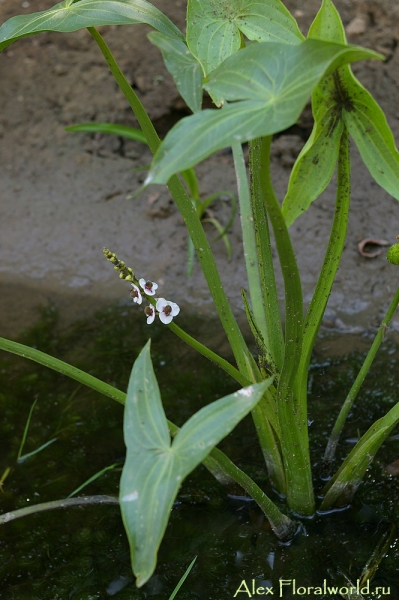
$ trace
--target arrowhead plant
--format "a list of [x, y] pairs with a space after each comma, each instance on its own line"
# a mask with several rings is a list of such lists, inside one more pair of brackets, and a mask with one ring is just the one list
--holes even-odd
[[[29, 358], [65, 374], [125, 404], [124, 431], [127, 455], [120, 486], [120, 508], [131, 550], [131, 559], [138, 586], [144, 585], [155, 571], [157, 554], [176, 497], [185, 477], [202, 462], [220, 483], [235, 481], [258, 503], [280, 540], [291, 540], [298, 526], [290, 515], [310, 517], [318, 510], [329, 511], [349, 504], [375, 454], [399, 420], [399, 402], [369, 428], [326, 485], [321, 502], [316, 504], [308, 438], [307, 399], [309, 361], [345, 245], [350, 199], [350, 139], [354, 142], [375, 181], [399, 201], [399, 156], [392, 133], [381, 108], [352, 73], [350, 63], [366, 59], [383, 59], [377, 52], [347, 43], [342, 22], [331, 0], [324, 0], [306, 38], [281, 0], [188, 0], [186, 36], [160, 10], [145, 0], [65, 0], [47, 11], [13, 17], [0, 27], [0, 52], [20, 38], [46, 31], [72, 32], [87, 27], [142, 128], [134, 137], [147, 143], [154, 157], [145, 184], [167, 185], [183, 218], [234, 357], [230, 363], [176, 325], [181, 307], [157, 295], [157, 283], [140, 277], [108, 248], [103, 253], [128, 284], [133, 306], [149, 301], [144, 311], [149, 326], [158, 315], [163, 324], [201, 354], [222, 367], [237, 383], [239, 391], [206, 405], [179, 429], [164, 415], [160, 393], [151, 362], [149, 341], [135, 362], [126, 394], [41, 352], [0, 338], [0, 348]], [[226, 146], [232, 148], [238, 190], [248, 291], [242, 290], [244, 308], [257, 346], [257, 356], [250, 352], [226, 296], [199, 213], [178, 174], [190, 183], [192, 167]], [[147, 113], [96, 26], [145, 23], [154, 29], [147, 37], [158, 48], [181, 96], [193, 113], [177, 123], [161, 142]], [[288, 227], [305, 212], [327, 186], [337, 171], [335, 211], [324, 259], [311, 302], [304, 312], [301, 279]], [[271, 485], [286, 502], [287, 514], [215, 446], [250, 412], [252, 416]], [[314, 120], [313, 131], [294, 164], [285, 197], [280, 205], [271, 183], [270, 152], [272, 136], [294, 125], [310, 99]], [[399, 302], [398, 288], [363, 366], [344, 402], [326, 447], [325, 466], [330, 468], [345, 420], [375, 356]], [[271, 246], [273, 232], [285, 286], [284, 307], [279, 305]], [[388, 252], [389, 268], [394, 270], [399, 261], [396, 243]], [[203, 90], [210, 94], [216, 108], [202, 110]], [[241, 145], [249, 142], [249, 179]]]

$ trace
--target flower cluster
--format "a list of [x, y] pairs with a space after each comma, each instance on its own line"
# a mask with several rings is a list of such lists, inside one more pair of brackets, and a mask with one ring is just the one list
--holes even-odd
[[[168, 324], [174, 319], [172, 318], [179, 314], [180, 310], [179, 306], [175, 302], [168, 301], [163, 298], [154, 298], [155, 302], [155, 306], [151, 304], [144, 309], [144, 312], [147, 318], [147, 323], [151, 324], [155, 319], [156, 314], [159, 314], [159, 317], [162, 323]], [[131, 283], [131, 287], [129, 293], [134, 303], [141, 304], [143, 299], [143, 293], [148, 297], [154, 296], [158, 287], [158, 284], [141, 278], [139, 282], [140, 287], [133, 283]]]
[[167, 324], [171, 323], [174, 317], [178, 315], [180, 311], [179, 307], [175, 302], [168, 301], [163, 298], [154, 298], [158, 284], [144, 279], [144, 278], [137, 280], [132, 269], [126, 266], [124, 262], [118, 259], [117, 255], [105, 247], [103, 252], [108, 261], [114, 265], [114, 269], [118, 271], [120, 278], [130, 282], [131, 286], [129, 293], [134, 303], [141, 305], [143, 300], [143, 295], [151, 302], [149, 306], [145, 307], [144, 312], [147, 318], [147, 323], [151, 324], [155, 319], [157, 313], [162, 323]]

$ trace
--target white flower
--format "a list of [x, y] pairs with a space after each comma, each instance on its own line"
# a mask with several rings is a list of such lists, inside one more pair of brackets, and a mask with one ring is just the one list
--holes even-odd
[[163, 298], [159, 298], [156, 302], [156, 308], [159, 313], [159, 317], [162, 323], [167, 324], [171, 322], [173, 318], [179, 314], [180, 310], [179, 306], [175, 303], [168, 301]]
[[155, 309], [153, 306], [147, 306], [144, 310], [145, 314], [147, 317], [147, 324], [149, 324], [153, 323], [156, 314]]
[[142, 302], [142, 296], [140, 290], [135, 284], [131, 283], [131, 288], [129, 292], [131, 297], [133, 301], [134, 302], [140, 305]]
[[139, 281], [139, 283], [141, 287], [147, 295], [152, 296], [154, 296], [158, 287], [158, 284], [150, 281], [146, 281], [143, 277]]

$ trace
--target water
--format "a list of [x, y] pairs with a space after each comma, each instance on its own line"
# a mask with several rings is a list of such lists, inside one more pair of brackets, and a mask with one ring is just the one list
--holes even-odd
[[[89, 506], [42, 512], [0, 526], [0, 599], [84, 600], [113, 598], [134, 600], [167, 599], [194, 556], [199, 558], [176, 599], [218, 600], [268, 596], [290, 598], [307, 597], [342, 598], [333, 592], [319, 593], [325, 579], [329, 586], [355, 582], [382, 536], [398, 521], [399, 478], [389, 475], [384, 467], [399, 457], [397, 440], [393, 439], [382, 447], [349, 509], [304, 521], [302, 531], [289, 547], [278, 543], [256, 505], [221, 488], [202, 466], [187, 478], [180, 490], [160, 552], [155, 576], [141, 590], [136, 590], [130, 566], [129, 549], [117, 506]], [[108, 466], [117, 464], [84, 489], [84, 493], [116, 495], [125, 451], [122, 436], [122, 406], [50, 370], [23, 359], [2, 352], [0, 377], [1, 439], [0, 474], [11, 468], [0, 492], [0, 509], [2, 513], [32, 504], [64, 498], [95, 473]], [[63, 330], [58, 325], [55, 310], [45, 310], [39, 323], [22, 337], [21, 341], [76, 365], [120, 389], [126, 389], [132, 363], [151, 333], [152, 355], [167, 416], [179, 425], [205, 404], [236, 389], [225, 374], [188, 349], [159, 323], [150, 328], [129, 308], [111, 308], [96, 317]], [[333, 358], [318, 352], [311, 367], [309, 419], [312, 454], [316, 474], [331, 425], [362, 361], [360, 354]], [[352, 410], [338, 453], [341, 460], [372, 421], [386, 412], [398, 400], [399, 378], [396, 347], [386, 344]], [[283, 507], [283, 503], [270, 490], [251, 421], [248, 417], [220, 447]], [[369, 598], [399, 598], [399, 551], [395, 534], [369, 590], [379, 586], [391, 594], [376, 593]], [[33, 401], [37, 400], [23, 453], [30, 452], [52, 438], [57, 440], [47, 448], [18, 465], [16, 459], [27, 417]], [[193, 319], [186, 326], [190, 333], [200, 338], [204, 322]], [[320, 491], [324, 481], [315, 479], [316, 489]], [[279, 580], [286, 580], [280, 596]], [[252, 581], [260, 593], [252, 595]]]

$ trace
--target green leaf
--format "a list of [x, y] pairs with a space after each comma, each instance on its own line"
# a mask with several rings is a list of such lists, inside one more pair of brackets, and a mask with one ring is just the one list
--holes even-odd
[[144, 23], [163, 33], [176, 39], [184, 39], [182, 34], [179, 30], [163, 13], [150, 3], [145, 0], [80, 0], [76, 3], [71, 0], [66, 0], [45, 11], [26, 15], [21, 15], [13, 17], [4, 23], [0, 28], [0, 51], [19, 38], [45, 31], [72, 32], [83, 28], [107, 25], [118, 25]]
[[[312, 100], [312, 105], [315, 121], [311, 136], [298, 157], [292, 171], [286, 196], [283, 202], [283, 214], [289, 227], [299, 215], [303, 213], [328, 185], [334, 172], [338, 154], [339, 142], [344, 121], [358, 146], [360, 152], [363, 143], [363, 158], [376, 180], [390, 193], [395, 189], [398, 196], [398, 157], [392, 135], [381, 110], [369, 94], [353, 76], [350, 67], [344, 66], [332, 75], [326, 75], [315, 89]], [[322, 6], [309, 30], [309, 38], [318, 39], [339, 43], [346, 43], [345, 31], [339, 15], [331, 0], [323, 0]], [[363, 104], [369, 104], [369, 116], [374, 115], [378, 124], [371, 125], [371, 118], [363, 118], [361, 114], [364, 110]]]
[[321, 119], [315, 118], [314, 128], [310, 137], [297, 158], [291, 173], [287, 191], [282, 207], [282, 212], [288, 227], [293, 224], [297, 217], [307, 210], [312, 202], [322, 193], [329, 183], [334, 172], [338, 155], [340, 140], [343, 129], [343, 122], [334, 107], [327, 110]]
[[303, 39], [296, 22], [289, 12], [279, 0], [189, 0], [187, 14], [187, 43], [192, 53], [200, 62], [206, 75], [215, 69], [227, 58], [239, 50], [242, 44], [242, 33], [250, 40], [255, 40], [259, 42], [274, 41], [290, 44], [299, 44]]
[[[210, 74], [205, 81], [204, 88], [209, 92], [216, 93], [227, 101], [250, 100], [261, 100], [272, 104], [280, 118], [285, 111], [297, 113], [297, 105], [306, 102], [314, 88], [323, 76], [350, 62], [371, 58], [380, 58], [381, 56], [373, 51], [357, 46], [339, 44], [317, 40], [309, 39], [294, 46], [278, 43], [268, 43], [252, 44], [227, 60]], [[286, 118], [291, 121], [292, 116]]]
[[102, 133], [120, 136], [120, 137], [124, 137], [147, 144], [147, 140], [143, 132], [139, 129], [127, 126], [104, 122], [91, 122], [87, 123], [81, 124], [66, 127], [64, 130], [74, 132], [81, 132]]
[[196, 164], [218, 150], [238, 142], [242, 143], [257, 137], [269, 135], [285, 129], [295, 123], [319, 80], [329, 71], [350, 61], [379, 56], [375, 53], [355, 46], [347, 46], [314, 40], [307, 40], [301, 44], [293, 46], [275, 43], [253, 44], [228, 59], [210, 75], [204, 87], [210, 92], [231, 101], [242, 100], [224, 107], [220, 110], [210, 109], [182, 119], [168, 134], [156, 153], [146, 183], [166, 183], [173, 174]]
[[352, 106], [343, 111], [344, 120], [350, 134], [356, 144], [362, 158], [370, 173], [377, 183], [395, 199], [399, 200], [399, 154], [395, 144], [394, 136], [388, 124], [384, 113], [368, 91], [362, 86], [348, 68], [341, 78], [342, 83], [350, 97]]
[[[322, 193], [329, 183], [333, 174], [337, 159], [341, 134], [343, 129], [342, 110], [336, 100], [338, 96], [336, 82], [333, 75], [326, 75], [314, 91], [312, 98], [312, 109], [315, 121], [311, 135], [297, 159], [292, 170], [286, 195], [283, 202], [282, 211], [288, 227], [292, 225], [296, 218], [308, 209], [311, 203]], [[309, 30], [308, 38], [322, 40], [346, 45], [345, 31], [340, 16], [331, 0], [324, 0]]]
[[319, 510], [329, 510], [335, 507], [342, 507], [347, 505], [352, 499], [361, 482], [368, 467], [373, 460], [376, 453], [393, 429], [399, 422], [399, 403], [397, 403], [385, 416], [375, 422], [362, 437], [349, 454], [337, 472], [327, 485], [325, 489], [326, 493]]
[[194, 57], [183, 41], [158, 32], [152, 32], [146, 37], [156, 46], [161, 50], [166, 67], [172, 76], [181, 96], [193, 113], [200, 111], [202, 102], [202, 89], [203, 75], [201, 66], [197, 59]]
[[142, 586], [150, 577], [155, 569], [157, 552], [166, 528], [172, 506], [182, 481], [238, 423], [257, 403], [272, 382], [272, 378], [261, 383], [250, 386], [206, 406], [189, 419], [176, 435], [171, 445], [168, 427], [150, 357], [150, 342], [148, 342], [134, 364], [128, 388], [125, 411], [124, 430], [127, 455], [122, 475], [120, 491], [121, 510], [131, 549], [132, 567], [137, 579], [137, 587]]
[[346, 37], [345, 30], [338, 12], [331, 0], [323, 0], [322, 5], [309, 29], [308, 38], [317, 39], [339, 43], [346, 44]]
[[[281, 541], [292, 539], [296, 529], [295, 523], [282, 513], [258, 486], [255, 482], [242, 471], [222, 452], [215, 447], [209, 456], [205, 459], [204, 464], [220, 482], [235, 481], [255, 500], [270, 522], [273, 530]], [[6, 351], [36, 362], [74, 379], [95, 390], [125, 405], [126, 394], [109, 385], [104, 383], [72, 366], [35, 349], [0, 337], [0, 348]], [[172, 323], [168, 326], [182, 339], [212, 360], [218, 362], [218, 356], [211, 351], [206, 352], [205, 347]], [[247, 379], [231, 366], [227, 366], [227, 372], [234, 378], [245, 385]], [[172, 433], [177, 433], [178, 427], [168, 420], [168, 425]], [[0, 483], [4, 481], [8, 475], [10, 470], [6, 468], [0, 479]], [[29, 514], [29, 507], [17, 512], [24, 514]], [[72, 504], [82, 498], [66, 500], [66, 502]], [[222, 363], [218, 363], [223, 367], [223, 363], [229, 364], [219, 357]], [[0, 515], [0, 523], [4, 521]], [[277, 413], [274, 406], [273, 414]], [[61, 505], [62, 500], [56, 505]], [[31, 507], [35, 513], [35, 507]], [[117, 499], [113, 500], [118, 503]]]

